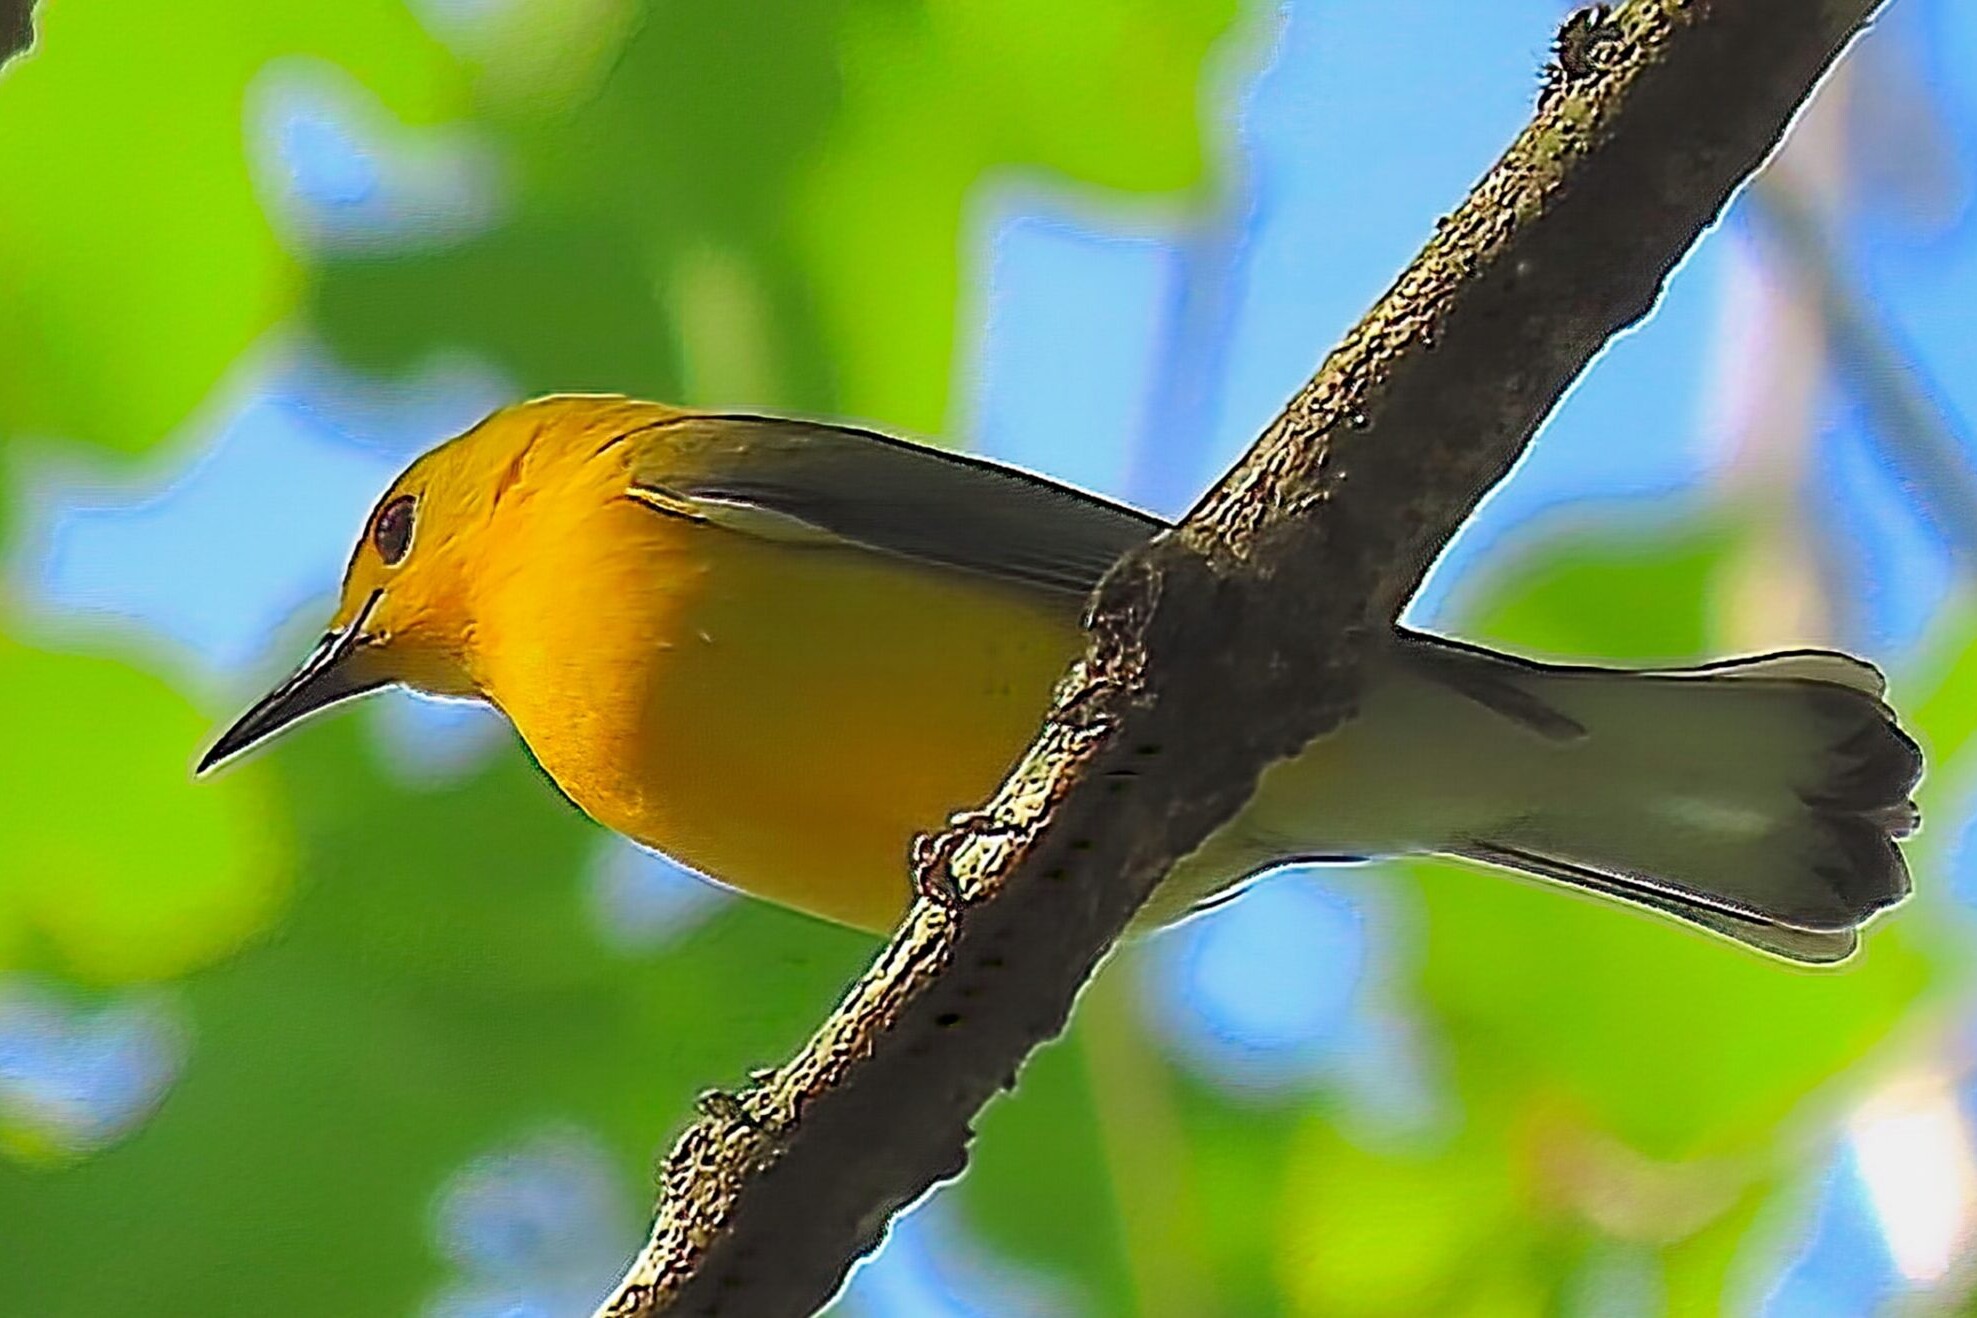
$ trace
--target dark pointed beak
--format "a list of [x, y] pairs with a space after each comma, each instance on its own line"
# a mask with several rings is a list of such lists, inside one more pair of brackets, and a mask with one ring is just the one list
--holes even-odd
[[329, 632], [286, 680], [251, 707], [216, 740], [197, 763], [195, 772], [201, 775], [311, 714], [389, 683], [389, 679], [375, 674], [364, 661], [364, 650], [371, 640], [362, 629], [382, 592], [375, 592], [347, 627]]

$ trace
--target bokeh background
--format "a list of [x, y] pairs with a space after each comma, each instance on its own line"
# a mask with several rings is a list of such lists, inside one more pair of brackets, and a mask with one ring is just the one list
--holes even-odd
[[[564, 805], [486, 712], [391, 694], [322, 720], [210, 782], [189, 775], [206, 738], [314, 638], [363, 513], [405, 460], [505, 400], [572, 388], [841, 417], [967, 446], [1175, 515], [1233, 458], [1525, 121], [1560, 7], [1554, 0], [748, 0], [45, 1], [40, 50], [0, 72], [0, 1235], [0, 1314], [585, 1316], [642, 1234], [655, 1159], [703, 1088], [785, 1055], [873, 949], [869, 939], [734, 897], [606, 835]], [[1424, 862], [1287, 872], [1219, 911], [1123, 949], [1085, 996], [1074, 1025], [987, 1114], [969, 1175], [905, 1216], [837, 1303], [839, 1315], [1815, 1315], [1963, 1311], [1977, 1275], [1977, 1005], [1969, 990], [1977, 690], [1977, 8], [1960, 0], [1895, 0], [1759, 180], [1682, 266], [1654, 318], [1610, 347], [1439, 566], [1410, 620], [1537, 655], [1659, 663], [1797, 643], [1836, 643], [1874, 656], [1931, 756], [1915, 896], [1839, 973], [1801, 972], [1641, 915], [1464, 867]]]

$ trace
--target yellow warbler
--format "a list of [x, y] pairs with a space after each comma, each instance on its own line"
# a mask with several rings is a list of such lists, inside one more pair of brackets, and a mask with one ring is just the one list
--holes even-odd
[[[509, 407], [414, 462], [379, 502], [349, 564], [332, 628], [298, 670], [218, 738], [202, 770], [330, 704], [389, 683], [486, 701], [507, 715], [548, 777], [595, 820], [735, 887], [830, 919], [877, 930], [896, 920], [909, 896], [906, 859], [913, 838], [987, 796], [1034, 731], [1057, 679], [1081, 648], [1080, 607], [1107, 566], [1163, 527], [1155, 518], [1012, 469], [848, 428], [766, 417], [704, 414], [616, 397], [560, 395]], [[1293, 860], [1439, 851], [1617, 896], [1794, 960], [1834, 962], [1854, 949], [1858, 925], [1908, 892], [1908, 873], [1893, 840], [1914, 828], [1920, 751], [1897, 727], [1873, 667], [1837, 652], [1796, 651], [1665, 673], [1549, 666], [1402, 630], [1374, 657], [1358, 715], [1266, 772], [1247, 808], [1169, 876], [1143, 918], [1169, 920], [1262, 870]]]

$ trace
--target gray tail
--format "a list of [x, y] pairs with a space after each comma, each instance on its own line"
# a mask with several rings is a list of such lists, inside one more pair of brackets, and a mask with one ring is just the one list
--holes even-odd
[[1885, 702], [1882, 675], [1867, 663], [1829, 651], [1792, 651], [1691, 669], [1643, 672], [1548, 666], [1410, 635], [1402, 647], [1434, 677], [1516, 724], [1537, 791], [1520, 791], [1503, 814], [1448, 851], [1627, 900], [1797, 962], [1830, 964], [1853, 953], [1860, 925], [1910, 892], [1910, 875], [1896, 842], [1920, 825], [1911, 794], [1922, 773], [1922, 754]]

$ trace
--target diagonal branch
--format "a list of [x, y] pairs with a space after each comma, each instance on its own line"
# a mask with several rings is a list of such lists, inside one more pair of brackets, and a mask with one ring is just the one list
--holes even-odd
[[898, 1209], [964, 1168], [972, 1118], [1038, 1044], [1061, 1030], [1078, 990], [1162, 875], [1240, 808], [1263, 767], [1352, 715], [1362, 668], [1443, 544], [1511, 464], [1568, 385], [1615, 332], [1646, 314], [1670, 270], [1757, 163], [1879, 0], [1639, 0], [1572, 20], [1534, 119], [1393, 286], [1182, 526], [1116, 566], [1094, 600], [1089, 653], [1071, 671], [1038, 738], [990, 804], [925, 847], [920, 869], [974, 898], [958, 916], [924, 899], [802, 1051], [760, 1086], [686, 1130], [667, 1159], [653, 1235], [601, 1315], [799, 1315], [822, 1305]]
[[15, 56], [28, 50], [33, 45], [34, 35], [32, 18], [34, 0], [0, 0], [0, 66], [4, 66]]

